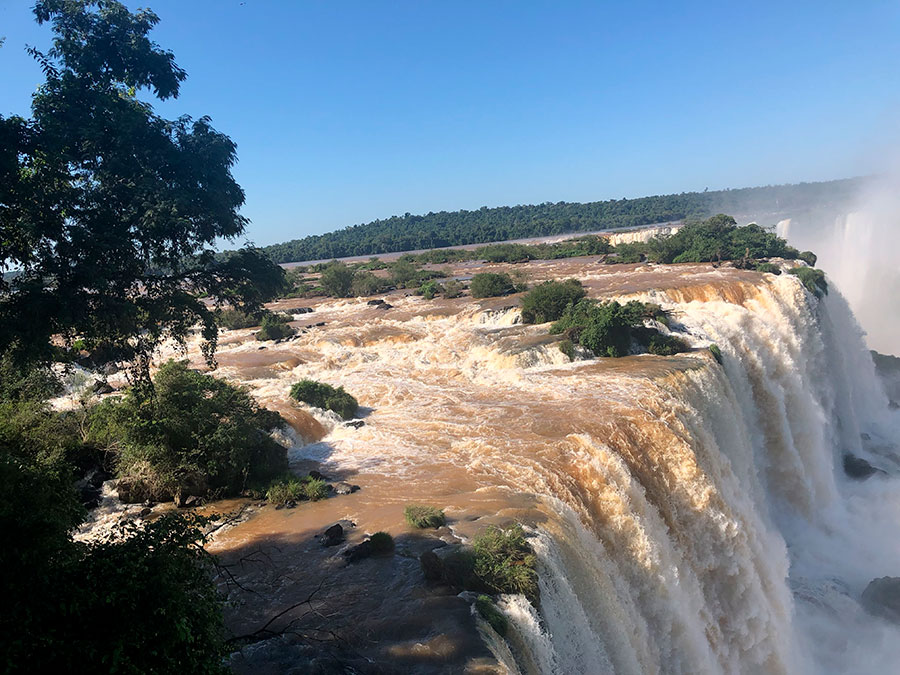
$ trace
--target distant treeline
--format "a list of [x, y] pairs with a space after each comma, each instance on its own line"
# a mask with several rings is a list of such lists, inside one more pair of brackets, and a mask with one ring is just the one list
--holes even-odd
[[737, 215], [779, 213], [841, 203], [852, 198], [859, 188], [862, 179], [855, 178], [827, 182], [690, 193], [586, 203], [553, 203], [432, 213], [421, 215], [409, 214], [352, 226], [333, 232], [268, 246], [263, 249], [275, 262], [281, 263], [369, 255], [525, 238], [584, 232], [606, 229], [638, 227], [652, 224], [705, 218], [717, 213], [731, 213]]

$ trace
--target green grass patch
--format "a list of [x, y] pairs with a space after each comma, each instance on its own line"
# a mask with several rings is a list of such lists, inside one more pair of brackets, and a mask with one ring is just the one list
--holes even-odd
[[485, 595], [479, 595], [475, 602], [476, 610], [501, 637], [505, 637], [508, 630], [508, 622], [506, 617], [489, 596]]
[[828, 285], [823, 271], [810, 267], [794, 267], [788, 271], [788, 273], [797, 276], [806, 288], [817, 297], [821, 297], [828, 294]]
[[493, 593], [505, 593], [522, 594], [534, 601], [538, 594], [536, 563], [536, 557], [525, 536], [524, 530], [520, 524], [515, 524], [505, 528], [492, 526], [473, 539], [472, 549], [474, 554], [474, 573]]
[[423, 529], [428, 528], [437, 528], [443, 526], [446, 522], [446, 518], [444, 512], [436, 507], [419, 505], [410, 505], [405, 508], [404, 513], [406, 522], [412, 527]]

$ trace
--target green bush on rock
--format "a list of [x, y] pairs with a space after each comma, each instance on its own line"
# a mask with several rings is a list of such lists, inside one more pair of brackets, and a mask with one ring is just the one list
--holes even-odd
[[124, 398], [106, 400], [89, 410], [88, 433], [91, 442], [115, 452], [121, 491], [127, 488], [138, 502], [145, 499], [166, 500], [180, 495], [237, 494], [252, 482], [267, 480], [286, 469], [286, 449], [271, 438], [268, 433], [285, 424], [280, 415], [261, 407], [245, 390], [214, 377], [189, 370], [184, 363], [169, 361], [161, 367], [153, 379], [153, 392], [132, 389]]
[[522, 297], [522, 321], [527, 324], [545, 323], [551, 321], [555, 321], [561, 318], [569, 304], [578, 302], [587, 295], [579, 281], [574, 278], [563, 282], [555, 281], [548, 281], [533, 288]]
[[817, 297], [821, 297], [828, 294], [828, 286], [824, 271], [810, 267], [801, 266], [790, 269], [787, 273], [797, 276], [806, 288]]
[[478, 612], [487, 622], [501, 637], [505, 637], [508, 630], [508, 622], [506, 617], [496, 605], [491, 597], [484, 595], [480, 595], [476, 598], [475, 607]]
[[473, 298], [479, 299], [482, 298], [502, 296], [511, 294], [515, 292], [515, 284], [509, 275], [504, 273], [478, 273], [473, 276], [470, 285], [470, 292]]
[[291, 317], [285, 314], [276, 314], [268, 313], [263, 316], [260, 329], [256, 334], [257, 341], [275, 340], [280, 339], [294, 335], [295, 331], [292, 327], [288, 325], [287, 321], [291, 320]]
[[294, 399], [315, 407], [330, 410], [336, 413], [344, 419], [351, 419], [357, 412], [359, 406], [357, 400], [340, 386], [336, 388], [327, 384], [308, 379], [296, 383], [291, 387], [290, 396]]
[[446, 523], [446, 518], [443, 511], [435, 507], [419, 505], [410, 505], [405, 508], [404, 513], [405, 520], [410, 526], [422, 529], [427, 528], [437, 528], [442, 526]]
[[520, 524], [515, 524], [505, 528], [491, 526], [474, 538], [472, 545], [474, 575], [493, 593], [520, 593], [533, 600], [537, 598], [538, 592], [535, 554], [526, 539], [524, 530]]
[[266, 500], [277, 506], [304, 500], [316, 501], [326, 498], [328, 494], [328, 486], [324, 480], [308, 476], [300, 477], [290, 474], [271, 483], [266, 493]]

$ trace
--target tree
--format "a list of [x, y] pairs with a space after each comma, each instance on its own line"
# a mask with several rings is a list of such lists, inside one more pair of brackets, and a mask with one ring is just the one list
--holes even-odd
[[97, 444], [117, 448], [117, 467], [120, 477], [119, 494], [125, 501], [162, 500], [189, 494], [204, 495], [208, 494], [233, 495], [255, 482], [264, 482], [287, 468], [286, 450], [267, 434], [285, 423], [277, 413], [261, 407], [245, 390], [214, 377], [189, 370], [183, 363], [168, 361], [154, 376], [154, 396], [148, 400], [135, 391], [120, 399], [108, 399], [93, 409], [91, 417], [91, 440]]
[[252, 311], [279, 291], [283, 283], [283, 271], [250, 247], [217, 259], [212, 245], [219, 237], [232, 241], [243, 233], [248, 220], [239, 213], [245, 195], [232, 176], [236, 144], [213, 128], [210, 118], [165, 120], [140, 95], [163, 100], [176, 97], [187, 74], [175, 64], [174, 56], [147, 37], [159, 18], [147, 9], [132, 13], [116, 0], [37, 0], [33, 11], [39, 24], [49, 23], [54, 34], [53, 47], [45, 54], [29, 48], [47, 78], [33, 97], [31, 118], [0, 117], [0, 268], [21, 271], [13, 280], [0, 280], [0, 348], [25, 361], [48, 361], [53, 355], [52, 337], [59, 335], [68, 343], [80, 336], [106, 348], [118, 361], [134, 361], [137, 377], [147, 378], [149, 361], [158, 343], [170, 337], [182, 343], [194, 324], [201, 322], [206, 356], [211, 362], [217, 341], [213, 310], [199, 299], [205, 296]]
[[515, 292], [515, 286], [509, 275], [505, 273], [479, 273], [474, 275], [470, 284], [470, 291], [473, 298], [480, 298], [493, 297], [511, 294]]
[[570, 279], [563, 282], [549, 281], [535, 287], [522, 298], [522, 321], [527, 324], [555, 321], [561, 317], [570, 303], [574, 303], [587, 295], [578, 279]]
[[355, 272], [345, 264], [335, 261], [328, 265], [321, 275], [320, 282], [322, 286], [329, 295], [340, 298], [345, 298], [351, 295]]

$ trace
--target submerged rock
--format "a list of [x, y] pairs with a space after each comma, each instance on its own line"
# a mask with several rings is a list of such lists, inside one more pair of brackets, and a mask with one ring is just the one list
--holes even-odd
[[854, 479], [863, 480], [868, 478], [876, 473], [886, 473], [886, 472], [871, 465], [867, 460], [848, 453], [843, 456], [843, 468], [846, 475]]
[[335, 494], [340, 495], [345, 495], [353, 493], [360, 490], [360, 486], [347, 483], [347, 482], [342, 481], [337, 483], [333, 484], [333, 490]]
[[861, 605], [870, 613], [896, 623], [900, 623], [900, 577], [881, 577], [870, 582], [861, 595]]
[[372, 306], [376, 306], [386, 304], [384, 299], [374, 299], [369, 301], [368, 300], [367, 305]]
[[365, 421], [361, 419], [352, 419], [344, 422], [343, 426], [358, 429], [365, 426]]

